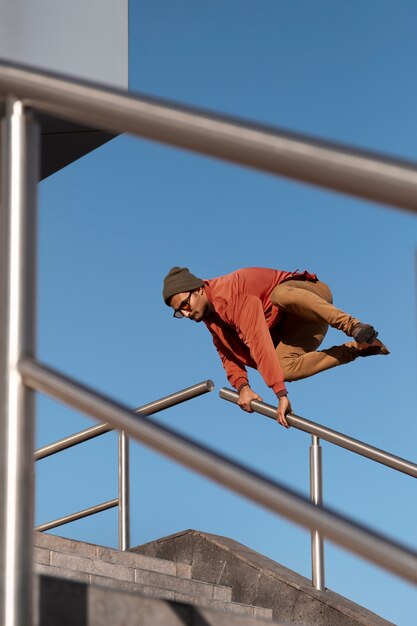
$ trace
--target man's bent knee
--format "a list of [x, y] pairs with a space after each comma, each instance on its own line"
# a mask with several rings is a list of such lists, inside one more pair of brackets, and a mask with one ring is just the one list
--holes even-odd
[[270, 297], [271, 301], [275, 306], [285, 308], [286, 304], [290, 303], [292, 301], [293, 297], [294, 288], [289, 285], [283, 283], [274, 288], [272, 292]]
[[298, 304], [309, 301], [309, 294], [312, 294], [330, 304], [334, 303], [331, 291], [327, 284], [320, 281], [314, 283], [306, 281], [298, 281], [294, 280], [282, 283], [275, 287], [270, 296], [272, 303], [276, 306], [284, 309], [294, 303], [298, 303]]
[[286, 359], [285, 362], [281, 362], [281, 366], [283, 371], [284, 377], [284, 382], [292, 382], [300, 379], [299, 371], [299, 367], [300, 363], [299, 364], [300, 355], [291, 359]]

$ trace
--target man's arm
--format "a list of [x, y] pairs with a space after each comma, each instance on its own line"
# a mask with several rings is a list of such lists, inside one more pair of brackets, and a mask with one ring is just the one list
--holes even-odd
[[229, 381], [235, 388], [239, 394], [238, 404], [242, 410], [249, 412], [253, 412], [251, 405], [251, 400], [257, 400], [262, 402], [262, 398], [254, 391], [252, 389], [249, 384], [246, 369], [227, 356], [222, 343], [217, 336], [210, 330], [212, 334], [214, 344], [218, 352]]
[[228, 352], [225, 348], [217, 335], [209, 328], [209, 330], [212, 335], [213, 342], [220, 357], [223, 366], [226, 372], [227, 378], [231, 385], [238, 391], [246, 385], [248, 385], [248, 375], [245, 367], [233, 359], [233, 355]]
[[[240, 338], [250, 350], [250, 354], [266, 384], [273, 389], [278, 398], [277, 419], [280, 424], [288, 428], [289, 426], [285, 416], [292, 409], [287, 396], [287, 392], [285, 387], [283, 370], [278, 360], [268, 327], [265, 320], [262, 304], [259, 298], [253, 295], [239, 294], [227, 309], [229, 323], [234, 326]], [[250, 402], [254, 399], [260, 399], [259, 396], [252, 398], [253, 391], [248, 387], [244, 387], [240, 393], [239, 404], [250, 407]]]

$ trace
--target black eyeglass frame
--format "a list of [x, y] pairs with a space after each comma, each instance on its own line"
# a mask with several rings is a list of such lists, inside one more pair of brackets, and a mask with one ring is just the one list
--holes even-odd
[[182, 312], [182, 310], [184, 310], [188, 312], [191, 311], [190, 299], [192, 295], [196, 290], [191, 290], [193, 291], [190, 291], [188, 296], [181, 304], [178, 308], [174, 310], [173, 317], [177, 319], [182, 319], [184, 316]]

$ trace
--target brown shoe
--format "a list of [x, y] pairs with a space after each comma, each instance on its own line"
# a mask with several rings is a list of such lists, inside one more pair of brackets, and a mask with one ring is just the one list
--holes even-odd
[[352, 335], [353, 339], [359, 344], [366, 343], [370, 344], [377, 338], [378, 334], [374, 327], [368, 324], [364, 324], [359, 322], [355, 326], [353, 330]]
[[378, 339], [375, 339], [369, 343], [358, 343], [357, 346], [358, 356], [363, 357], [375, 355], [387, 355], [391, 353], [386, 346]]

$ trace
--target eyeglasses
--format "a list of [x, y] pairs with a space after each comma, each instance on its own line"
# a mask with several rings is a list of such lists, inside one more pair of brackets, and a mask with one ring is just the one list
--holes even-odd
[[180, 319], [184, 317], [182, 311], [190, 312], [191, 310], [190, 298], [194, 291], [190, 291], [188, 297], [182, 302], [178, 308], [174, 310], [173, 317]]

